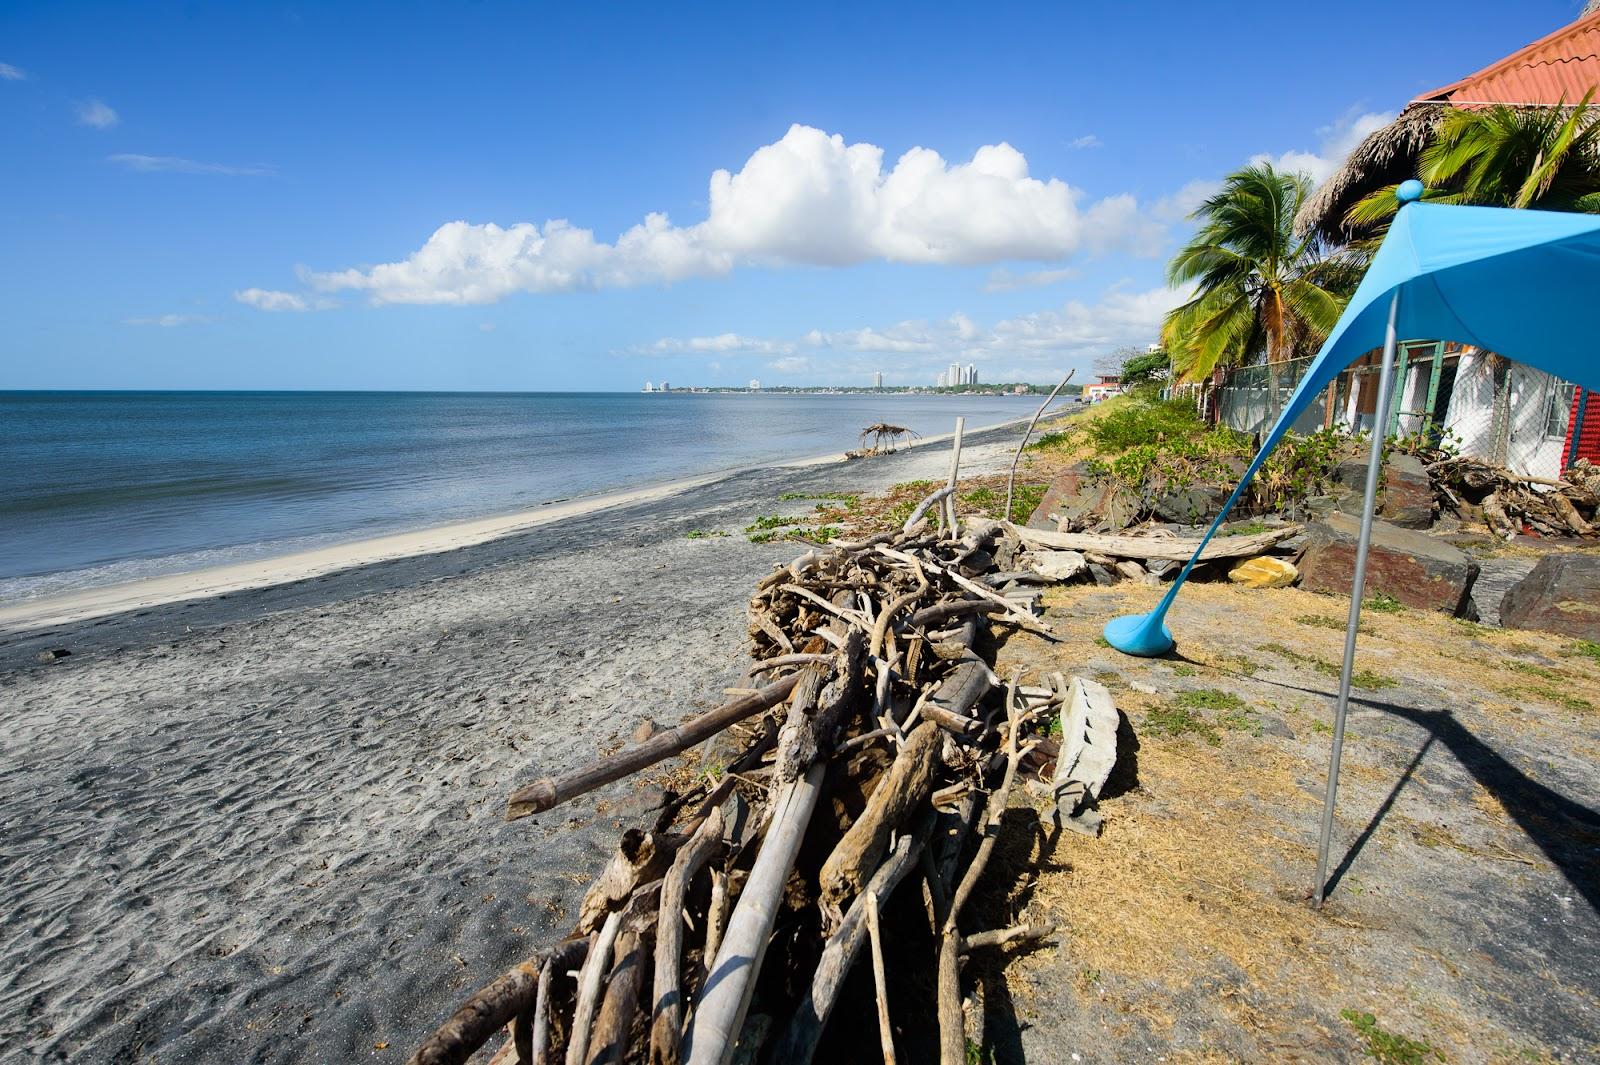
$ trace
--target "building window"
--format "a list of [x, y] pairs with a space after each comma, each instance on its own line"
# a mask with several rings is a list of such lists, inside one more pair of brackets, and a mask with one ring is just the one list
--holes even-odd
[[1547, 437], [1565, 439], [1568, 431], [1570, 414], [1577, 386], [1572, 383], [1556, 381], [1551, 391], [1545, 433]]

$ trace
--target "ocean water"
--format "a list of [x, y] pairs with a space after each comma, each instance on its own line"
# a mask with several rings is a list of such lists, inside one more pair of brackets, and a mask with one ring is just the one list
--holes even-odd
[[250, 559], [528, 508], [541, 503], [855, 447], [860, 429], [878, 420], [906, 426], [926, 435], [949, 432], [958, 413], [974, 428], [1031, 415], [1036, 397], [834, 396], [751, 394], [0, 392], [0, 601], [11, 602], [74, 589]]

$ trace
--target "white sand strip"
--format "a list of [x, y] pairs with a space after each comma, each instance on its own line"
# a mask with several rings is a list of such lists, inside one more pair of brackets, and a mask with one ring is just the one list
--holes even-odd
[[[743, 467], [645, 487], [558, 502], [503, 515], [360, 540], [278, 556], [76, 590], [0, 606], [0, 633], [71, 623], [132, 610], [146, 609], [176, 602], [295, 582], [358, 566], [464, 548], [554, 522], [610, 508], [667, 498], [756, 467]], [[780, 469], [844, 462], [843, 452], [818, 455], [771, 465]], [[949, 441], [953, 434], [925, 437], [915, 445], [919, 449]], [[987, 430], [1026, 423], [1024, 418], [981, 428]]]

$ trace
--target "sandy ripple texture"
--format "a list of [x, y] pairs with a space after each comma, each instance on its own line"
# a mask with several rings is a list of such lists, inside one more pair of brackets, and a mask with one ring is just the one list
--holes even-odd
[[[0, 1054], [11, 1061], [206, 1062], [400, 1061], [468, 992], [568, 929], [583, 889], [613, 846], [619, 824], [637, 821], [626, 782], [537, 818], [506, 824], [503, 801], [512, 784], [572, 767], [623, 741], [642, 717], [669, 723], [717, 702], [744, 662], [744, 609], [753, 581], [794, 547], [684, 538], [689, 528], [737, 528], [791, 488], [868, 490], [911, 477], [941, 476], [947, 453], [929, 450], [845, 468], [746, 472], [675, 498], [597, 514], [456, 552], [364, 567], [310, 581], [6, 638], [0, 645], [0, 873], [6, 912], [0, 959]], [[978, 443], [972, 458], [993, 469], [1004, 447]], [[38, 649], [69, 646], [73, 656], [41, 666]]]

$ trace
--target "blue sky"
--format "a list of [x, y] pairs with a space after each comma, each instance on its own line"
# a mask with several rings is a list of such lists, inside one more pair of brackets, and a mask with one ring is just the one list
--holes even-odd
[[0, 388], [636, 389], [643, 383], [867, 383], [879, 368], [891, 383], [927, 383], [951, 359], [977, 363], [984, 380], [1048, 380], [1118, 345], [1147, 343], [1172, 302], [1161, 270], [1198, 190], [1258, 154], [1324, 173], [1353, 141], [1417, 94], [1467, 74], [1576, 17], [1580, 0], [1519, 3], [1459, 3], [1432, 21], [1424, 8], [1402, 22], [1389, 2], [1326, 6], [1146, 4], [724, 6], [417, 3], [300, 5], [8, 3], [0, 11], [0, 321]]

